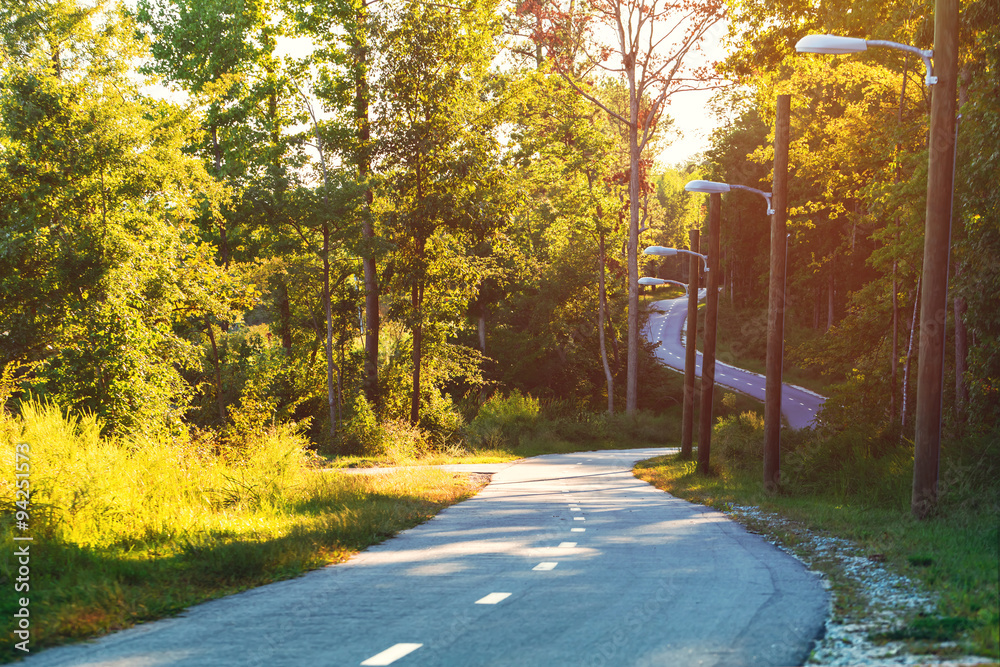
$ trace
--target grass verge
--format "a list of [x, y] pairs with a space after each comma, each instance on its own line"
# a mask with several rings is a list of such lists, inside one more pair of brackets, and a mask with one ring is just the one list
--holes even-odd
[[[712, 475], [697, 474], [695, 463], [670, 456], [639, 463], [634, 471], [638, 477], [678, 497], [729, 512], [736, 506], [754, 506], [785, 519], [779, 523], [743, 518], [751, 530], [767, 534], [808, 559], [816, 554], [802, 553], [805, 546], [799, 536], [805, 531], [848, 540], [871, 560], [885, 563], [888, 568], [922, 583], [937, 600], [937, 612], [929, 616], [913, 615], [903, 626], [891, 629], [897, 636], [871, 637], [875, 642], [906, 638], [915, 654], [955, 649], [993, 658], [1000, 657], [998, 650], [998, 520], [990, 504], [947, 503], [947, 490], [938, 516], [921, 522], [911, 518], [907, 502], [871, 503], [862, 498], [826, 495], [821, 493], [769, 494], [763, 490], [759, 472], [737, 469], [721, 461]], [[860, 621], [870, 614], [838, 561], [814, 559], [811, 564], [829, 576], [835, 596], [835, 618], [844, 622]], [[942, 647], [941, 642], [957, 642], [957, 647]]]
[[[323, 565], [343, 561], [354, 553], [428, 519], [444, 507], [473, 495], [484, 482], [434, 469], [404, 469], [381, 475], [354, 475], [316, 469], [301, 439], [288, 430], [269, 433], [235, 451], [218, 451], [187, 439], [137, 437], [114, 442], [100, 437], [97, 421], [67, 417], [52, 406], [26, 405], [18, 418], [0, 416], [1, 460], [7, 473], [0, 480], [0, 542], [7, 554], [15, 553], [15, 536], [31, 535], [29, 591], [14, 592], [19, 565], [14, 557], [0, 561], [0, 615], [10, 619], [20, 607], [19, 596], [30, 598], [30, 650], [95, 636], [176, 613], [197, 603], [300, 574]], [[17, 525], [13, 479], [15, 443], [30, 443], [31, 500], [27, 531]], [[20, 658], [12, 625], [7, 623], [0, 662]]]

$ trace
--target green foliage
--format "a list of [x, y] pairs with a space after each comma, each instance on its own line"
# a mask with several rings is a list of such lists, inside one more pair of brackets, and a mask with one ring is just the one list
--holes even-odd
[[[94, 637], [132, 624], [174, 614], [194, 604], [345, 559], [349, 555], [430, 517], [436, 510], [469, 494], [468, 481], [438, 470], [406, 471], [373, 476], [357, 476], [313, 469], [302, 438], [286, 428], [276, 428], [244, 449], [218, 448], [212, 442], [186, 438], [135, 436], [111, 439], [102, 437], [99, 421], [92, 416], [67, 415], [49, 404], [25, 403], [16, 418], [0, 412], [0, 465], [14, 469], [15, 442], [29, 443], [32, 466], [32, 543], [45, 557], [32, 560], [32, 649]], [[0, 546], [14, 552], [14, 477], [4, 475], [0, 480]], [[12, 628], [6, 629], [0, 658], [14, 659]], [[16, 562], [0, 560], [0, 578], [8, 582], [16, 576]], [[17, 609], [13, 595], [0, 595], [0, 613], [10, 615]]]
[[727, 466], [733, 469], [746, 471], [759, 469], [763, 461], [764, 443], [764, 424], [762, 415], [754, 412], [744, 412], [739, 414], [719, 419], [713, 428], [712, 443], [713, 453], [723, 460]]
[[850, 429], [831, 434], [819, 431], [785, 455], [782, 465], [782, 483], [794, 493], [823, 494], [829, 497], [878, 506], [902, 509], [908, 506], [912, 479], [913, 453], [910, 447], [902, 446], [888, 436], [876, 437], [862, 430]]
[[538, 400], [517, 390], [513, 390], [505, 396], [498, 392], [493, 395], [481, 406], [477, 415], [463, 431], [466, 441], [476, 447], [485, 448], [515, 448], [527, 437], [534, 433], [539, 424], [540, 408]]
[[384, 435], [377, 422], [375, 413], [370, 403], [363, 394], [358, 393], [355, 397], [350, 410], [350, 416], [346, 421], [341, 432], [342, 453], [347, 455], [376, 456], [381, 454]]

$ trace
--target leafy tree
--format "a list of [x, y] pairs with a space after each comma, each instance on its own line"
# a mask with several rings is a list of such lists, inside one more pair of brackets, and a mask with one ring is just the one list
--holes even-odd
[[[723, 3], [712, 1], [689, 5], [640, 0], [595, 0], [582, 9], [571, 1], [534, 2], [522, 4], [520, 12], [539, 16], [536, 38], [549, 48], [549, 55], [555, 68], [576, 91], [604, 110], [627, 133], [629, 152], [629, 235], [627, 247], [629, 297], [626, 413], [636, 411], [639, 349], [638, 266], [638, 237], [644, 222], [640, 220], [640, 198], [642, 194], [642, 172], [652, 162], [643, 158], [663, 113], [667, 101], [673, 93], [697, 86], [708, 74], [692, 65], [688, 57], [706, 34], [723, 16]], [[595, 70], [604, 70], [625, 84], [628, 103], [619, 109], [609, 105], [594, 92], [589, 82]], [[599, 36], [604, 30], [614, 37], [606, 42]]]
[[486, 78], [495, 49], [494, 38], [499, 28], [492, 3], [475, 0], [454, 11], [420, 2], [408, 2], [398, 8], [389, 20], [382, 47], [381, 86], [379, 102], [380, 160], [385, 169], [387, 205], [384, 225], [396, 248], [393, 264], [394, 282], [409, 295], [405, 316], [412, 334], [410, 421], [415, 424], [420, 420], [422, 368], [426, 334], [441, 335], [437, 315], [447, 316], [452, 307], [447, 303], [466, 304], [469, 300], [467, 290], [479, 282], [480, 265], [467, 250], [474, 225], [492, 218], [487, 211], [493, 204], [498, 166]]
[[195, 299], [218, 312], [243, 299], [242, 287], [212, 269], [211, 250], [199, 242], [191, 222], [204, 205], [213, 212], [222, 195], [217, 185], [182, 148], [194, 129], [190, 116], [173, 106], [143, 97], [127, 66], [146, 52], [128, 16], [100, 4], [87, 10], [65, 1], [4, 17], [6, 44], [11, 44], [8, 28], [30, 22], [35, 31], [5, 50], [0, 116], [0, 142], [3, 157], [0, 180], [0, 212], [3, 228], [0, 255], [0, 300], [5, 360], [43, 361], [36, 371], [36, 389], [68, 406], [92, 410], [114, 431], [180, 418], [189, 392], [178, 374], [178, 368], [198, 362], [190, 342], [174, 334], [174, 326], [193, 316], [188, 306]]

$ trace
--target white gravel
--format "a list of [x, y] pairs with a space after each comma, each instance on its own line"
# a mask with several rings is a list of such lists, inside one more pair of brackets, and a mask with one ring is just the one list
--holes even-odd
[[[831, 612], [826, 623], [825, 635], [817, 643], [806, 665], [839, 666], [862, 665], [876, 667], [895, 665], [927, 665], [956, 667], [966, 665], [998, 664], [993, 659], [968, 655], [956, 657], [954, 642], [936, 643], [937, 647], [951, 653], [947, 657], [911, 653], [905, 642], [897, 641], [875, 644], [869, 636], [903, 627], [908, 620], [919, 614], [935, 614], [937, 601], [919, 583], [891, 571], [876, 559], [868, 558], [857, 545], [846, 540], [821, 535], [794, 524], [775, 514], [763, 511], [755, 506], [730, 505], [723, 510], [738, 522], [750, 524], [751, 529], [763, 529], [766, 538], [778, 547], [798, 558], [828, 582], [827, 574], [821, 570], [829, 570], [831, 562], [838, 564], [843, 576], [854, 583], [860, 603], [865, 607], [864, 618], [836, 618], [831, 599]], [[786, 548], [772, 537], [777, 530], [793, 533], [800, 542], [794, 549]]]

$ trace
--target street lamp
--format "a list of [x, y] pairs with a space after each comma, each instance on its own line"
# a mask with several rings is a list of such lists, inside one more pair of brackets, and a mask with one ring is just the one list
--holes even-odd
[[[765, 411], [765, 444], [763, 465], [765, 484], [769, 490], [776, 488], [780, 469], [779, 465], [782, 379], [784, 304], [785, 300], [784, 281], [786, 269], [785, 255], [780, 252], [776, 243], [777, 239], [785, 240], [784, 221], [779, 221], [772, 203], [773, 194], [748, 186], [703, 180], [692, 180], [685, 185], [685, 191], [719, 195], [735, 190], [743, 190], [757, 194], [764, 198], [767, 206], [767, 214], [772, 217], [772, 242], [770, 264], [770, 275], [776, 281], [769, 284], [768, 328], [766, 366]], [[781, 176], [776, 169], [775, 175], [776, 183]], [[776, 151], [778, 150], [776, 129]]]
[[708, 261], [708, 256], [699, 253], [684, 249], [679, 249], [660, 246], [650, 246], [643, 250], [643, 254], [662, 256], [674, 256], [679, 253], [700, 257], [703, 264], [703, 272], [709, 272], [707, 261]]
[[767, 205], [767, 215], [774, 215], [774, 211], [771, 200], [772, 194], [747, 186], [735, 184], [722, 183], [704, 180], [695, 180], [688, 182], [685, 186], [685, 191], [710, 194], [718, 194], [730, 192], [733, 189], [742, 190], [752, 192], [764, 197]]
[[[928, 144], [928, 167], [920, 323], [921, 341], [919, 350], [911, 512], [918, 518], [926, 518], [937, 505], [945, 349], [944, 315], [947, 311], [947, 298], [954, 175], [959, 15], [957, 0], [935, 0], [934, 19], [934, 50], [921, 50], [911, 46], [889, 42], [824, 35], [810, 35], [797, 42], [796, 49], [801, 52], [848, 53], [866, 50], [868, 45], [883, 46], [918, 54], [925, 64], [927, 86], [934, 86], [931, 98], [930, 128]], [[937, 75], [933, 71], [931, 57], [937, 65]]]
[[913, 46], [882, 40], [870, 40], [826, 34], [814, 34], [805, 36], [797, 42], [795, 47], [798, 52], [840, 55], [862, 52], [867, 50], [868, 46], [885, 47], [904, 51], [918, 55], [922, 59], [925, 66], [925, 84], [931, 86], [937, 83], [938, 79], [933, 73], [932, 61], [933, 50], [923, 50]]
[[643, 277], [638, 279], [638, 284], [641, 286], [658, 286], [668, 284], [676, 285], [684, 288], [686, 293], [688, 292], [688, 288], [687, 284], [677, 281], [666, 279], [661, 279], [653, 277]]
[[[701, 408], [699, 416], [698, 472], [706, 475], [710, 470], [710, 457], [714, 384], [718, 294], [719, 231], [721, 215], [721, 191], [710, 193], [709, 202], [707, 255], [688, 250], [651, 246], [643, 250], [644, 254], [671, 256], [681, 253], [692, 256], [692, 264], [696, 264], [694, 257], [701, 258], [704, 268], [703, 273], [708, 273], [706, 323], [703, 350]], [[687, 353], [685, 391], [687, 397], [690, 376], [690, 397], [693, 406], [694, 336], [689, 336]], [[696, 309], [697, 289], [689, 290], [689, 332], [696, 319]], [[682, 457], [688, 454], [687, 416], [689, 412], [686, 401], [682, 438]], [[696, 267], [689, 274], [696, 289], [697, 283], [694, 278]], [[692, 248], [696, 239], [692, 235]]]

